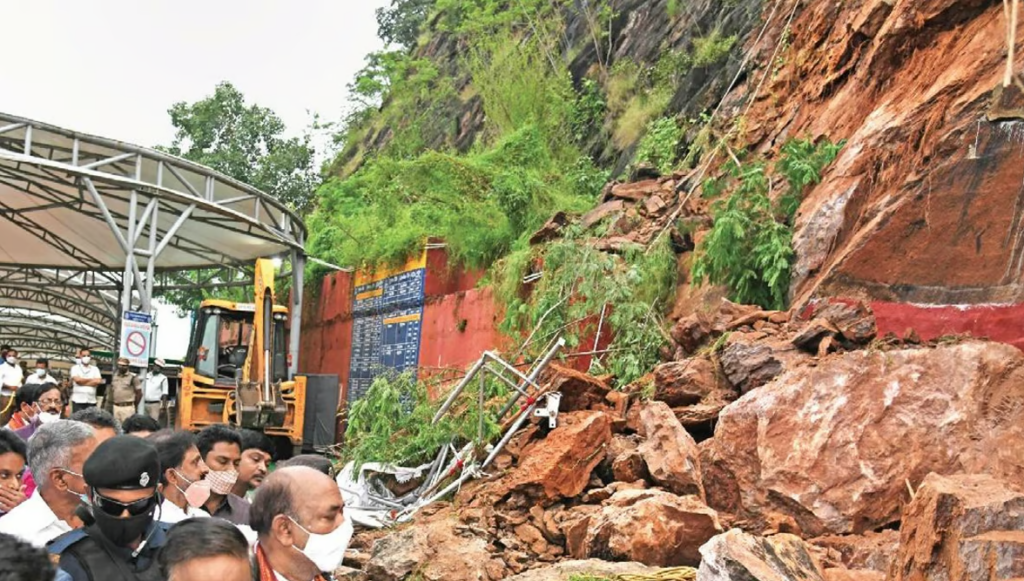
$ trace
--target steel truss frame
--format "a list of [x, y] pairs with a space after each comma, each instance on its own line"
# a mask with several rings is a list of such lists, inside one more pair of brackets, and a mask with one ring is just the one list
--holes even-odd
[[[122, 310], [152, 311], [155, 291], [252, 285], [251, 264], [257, 256], [235, 253], [181, 234], [185, 223], [204, 225], [254, 243], [254, 248], [276, 248], [275, 253], [290, 255], [293, 267], [292, 337], [290, 347], [293, 373], [298, 362], [305, 227], [300, 218], [276, 198], [198, 164], [159, 151], [88, 135], [0, 112], [0, 188], [12, 188], [31, 197], [31, 204], [15, 207], [0, 195], [0, 221], [27, 233], [59, 253], [62, 264], [33, 264], [31, 259], [0, 263], [0, 306], [4, 297], [15, 297], [42, 312], [65, 315], [105, 331], [118, 327]], [[71, 210], [88, 222], [89, 229], [106, 228], [118, 245], [103, 257], [93, 255], [59, 232], [44, 228], [37, 217], [50, 210]], [[160, 257], [168, 248], [187, 258], [188, 266], [160, 265]], [[202, 270], [196, 281], [183, 281], [174, 274], [186, 270]], [[124, 255], [116, 264], [108, 256]]]

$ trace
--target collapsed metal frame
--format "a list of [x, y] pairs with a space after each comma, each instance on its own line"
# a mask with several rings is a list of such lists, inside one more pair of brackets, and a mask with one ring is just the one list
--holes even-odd
[[[296, 373], [301, 322], [305, 227], [297, 215], [274, 197], [205, 167], [159, 151], [83, 134], [0, 112], [0, 189], [9, 188], [31, 197], [31, 205], [15, 207], [0, 195], [0, 220], [42, 242], [59, 261], [34, 263], [34, 259], [0, 262], [0, 300], [18, 301], [27, 313], [69, 313], [70, 317], [105, 331], [118, 328], [123, 310], [153, 311], [152, 299], [157, 291], [252, 285], [252, 262], [261, 254], [291, 256], [294, 294], [292, 303], [291, 372]], [[84, 249], [61, 232], [45, 228], [38, 219], [41, 212], [68, 210], [89, 221], [88, 227], [108, 229], [116, 242], [116, 252], [104, 251], [106, 258]], [[239, 247], [274, 248], [274, 252], [239, 255], [181, 234], [185, 223], [211, 226], [247, 241]], [[171, 248], [179, 260], [187, 256], [189, 264], [159, 265], [159, 258]], [[201, 270], [194, 281], [181, 279], [177, 272]], [[124, 256], [115, 263], [108, 257], [116, 254]]]
[[[480, 421], [477, 438], [467, 443], [458, 451], [452, 442], [441, 448], [427, 468], [427, 476], [421, 486], [399, 498], [388, 498], [380, 494], [366, 493], [370, 501], [387, 508], [355, 506], [356, 509], [392, 513], [390, 520], [397, 523], [408, 521], [420, 509], [445, 497], [461, 487], [468, 480], [484, 476], [483, 470], [490, 466], [528, 419], [537, 416], [547, 417], [551, 428], [556, 426], [560, 393], [545, 390], [537, 381], [542, 373], [565, 345], [565, 338], [558, 336], [550, 342], [542, 357], [535, 362], [527, 374], [521, 372], [494, 352], [484, 352], [463, 378], [452, 390], [431, 421], [435, 425], [447, 414], [460, 395], [479, 377], [478, 401]], [[485, 409], [486, 378], [488, 374], [513, 388], [512, 396], [496, 417], [500, 422], [522, 398], [526, 398], [509, 426], [503, 433], [498, 443], [489, 449], [488, 456], [481, 462], [477, 462], [474, 451], [488, 444], [484, 439], [483, 421]], [[457, 475], [456, 479], [438, 490], [443, 483]], [[542, 401], [547, 404], [544, 408], [538, 409]], [[346, 492], [359, 493], [342, 487]], [[506, 373], [512, 373], [511, 379]]]

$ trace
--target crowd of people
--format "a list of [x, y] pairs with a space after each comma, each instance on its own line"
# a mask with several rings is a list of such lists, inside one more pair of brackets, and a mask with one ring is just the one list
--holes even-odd
[[[159, 413], [150, 413], [150, 396], [158, 394], [156, 412], [166, 408], [166, 382], [147, 393], [150, 376], [138, 380], [127, 370], [118, 369], [107, 391], [110, 405], [96, 406], [96, 382], [87, 350], [72, 370], [73, 391], [65, 395], [44, 367], [38, 382], [15, 381], [16, 350], [2, 356], [8, 369], [0, 368], [0, 377], [11, 413], [0, 433], [0, 579], [14, 581], [295, 581], [326, 580], [340, 564], [353, 530], [351, 522], [345, 519], [340, 491], [331, 476], [332, 464], [320, 456], [300, 456], [272, 467], [276, 449], [264, 433], [213, 424], [196, 433], [162, 427]], [[146, 404], [145, 414], [137, 414], [140, 402]]]

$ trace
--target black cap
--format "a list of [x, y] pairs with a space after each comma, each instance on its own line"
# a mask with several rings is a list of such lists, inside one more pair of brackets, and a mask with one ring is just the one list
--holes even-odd
[[134, 490], [156, 487], [159, 481], [160, 471], [159, 455], [152, 443], [140, 438], [124, 435], [109, 439], [98, 446], [85, 463], [83, 473], [84, 478], [89, 487], [125, 490]]

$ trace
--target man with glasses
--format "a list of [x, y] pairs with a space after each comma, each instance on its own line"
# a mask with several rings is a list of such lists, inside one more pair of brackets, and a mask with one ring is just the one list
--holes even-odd
[[157, 492], [161, 472], [158, 452], [151, 442], [131, 436], [117, 436], [99, 445], [85, 464], [83, 473], [89, 492], [95, 523], [63, 535], [49, 545], [50, 554], [59, 555], [59, 566], [75, 581], [155, 581], [165, 579], [155, 561], [160, 548], [166, 543], [166, 526], [157, 522], [156, 514], [160, 505], [160, 496]]
[[62, 534], [84, 525], [78, 511], [86, 497], [86, 484], [82, 476], [84, 464], [96, 447], [96, 439], [92, 428], [83, 423], [66, 420], [60, 420], [40, 426], [29, 442], [28, 453], [28, 464], [35, 478], [37, 488], [28, 500], [20, 504], [0, 519], [0, 533], [10, 534], [41, 548]]

